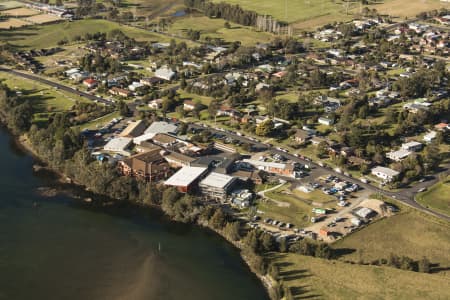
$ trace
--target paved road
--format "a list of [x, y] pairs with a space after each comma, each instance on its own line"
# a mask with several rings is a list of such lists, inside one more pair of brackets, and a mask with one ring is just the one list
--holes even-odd
[[0, 67], [0, 71], [8, 73], [24, 78], [42, 83], [59, 89], [60, 90], [80, 96], [88, 99], [94, 101], [108, 105], [112, 105], [111, 101], [105, 99], [82, 91], [79, 91], [73, 88], [63, 85], [59, 83], [48, 80], [39, 76], [33, 75], [26, 73], [3, 67]]
[[[228, 132], [226, 132], [209, 127], [206, 128], [213, 133], [219, 133], [236, 140], [238, 140], [244, 143], [248, 143], [262, 151], [267, 151], [273, 154], [280, 154], [292, 161], [307, 164], [314, 169], [319, 169], [323, 173], [330, 174], [341, 178], [347, 181], [357, 184], [363, 188], [395, 199], [409, 206], [426, 213], [430, 214], [450, 222], [450, 216], [436, 212], [422, 206], [414, 200], [419, 189], [425, 187], [429, 187], [438, 182], [439, 174], [449, 174], [450, 164], [446, 166], [437, 174], [433, 178], [428, 180], [413, 187], [404, 189], [398, 192], [392, 192], [381, 189], [378, 187], [371, 184], [364, 183], [357, 179], [337, 172], [330, 168], [320, 166], [314, 162], [305, 160], [288, 153], [278, 150], [263, 143], [252, 140], [247, 137]], [[198, 129], [206, 127], [196, 124], [190, 124], [189, 127]]]

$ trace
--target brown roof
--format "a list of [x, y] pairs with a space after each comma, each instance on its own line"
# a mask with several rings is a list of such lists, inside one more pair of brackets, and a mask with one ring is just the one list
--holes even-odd
[[172, 152], [166, 156], [165, 157], [169, 159], [174, 160], [179, 162], [190, 163], [196, 160], [196, 158], [195, 158], [175, 152]]
[[175, 138], [171, 136], [166, 134], [158, 133], [151, 139], [155, 142], [162, 144], [168, 144], [172, 143], [176, 141], [176, 138]]
[[145, 174], [150, 174], [152, 169], [153, 164], [159, 165], [160, 163], [165, 161], [160, 153], [160, 149], [154, 149], [154, 150], [135, 155], [125, 160], [124, 159], [124, 163], [130, 167], [130, 168], [136, 172], [141, 172]]

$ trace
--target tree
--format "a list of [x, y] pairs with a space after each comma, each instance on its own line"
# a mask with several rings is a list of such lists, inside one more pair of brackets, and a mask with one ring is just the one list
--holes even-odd
[[239, 222], [230, 222], [232, 223], [227, 223], [224, 230], [227, 237], [233, 241], [237, 241], [241, 238], [240, 233], [240, 226]]
[[222, 229], [225, 224], [225, 220], [226, 222], [224, 211], [223, 213], [222, 209], [218, 208], [213, 215], [210, 220], [210, 222], [213, 228], [218, 229]]
[[119, 112], [121, 116], [125, 117], [129, 116], [130, 112], [128, 105], [123, 101], [120, 101], [119, 104]]
[[260, 136], [268, 136], [273, 132], [274, 128], [274, 124], [272, 120], [271, 119], [267, 119], [269, 120], [266, 120], [257, 125], [256, 128], [255, 133]]
[[430, 273], [431, 270], [430, 265], [430, 261], [425, 257], [422, 258], [422, 259], [418, 261], [418, 272], [426, 273]]
[[262, 245], [264, 250], [268, 252], [273, 251], [275, 248], [275, 243], [274, 239], [272, 235], [268, 233], [264, 233], [262, 236]]
[[249, 249], [256, 253], [260, 252], [259, 251], [260, 245], [259, 238], [258, 234], [256, 230], [250, 230], [247, 234], [244, 239], [244, 243], [249, 247]]
[[332, 255], [332, 253], [331, 249], [329, 245], [324, 243], [320, 243], [316, 249], [315, 253], [315, 257], [330, 259]]
[[321, 158], [325, 157], [328, 153], [328, 145], [324, 140], [317, 145], [316, 154], [319, 158]]
[[277, 281], [279, 278], [280, 273], [279, 268], [275, 263], [273, 263], [269, 265], [268, 269], [268, 273], [272, 278], [273, 280]]

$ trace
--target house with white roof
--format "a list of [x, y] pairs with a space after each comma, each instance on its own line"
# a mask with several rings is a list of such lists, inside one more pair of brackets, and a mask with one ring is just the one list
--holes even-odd
[[386, 167], [378, 166], [371, 170], [371, 174], [377, 177], [382, 179], [387, 182], [390, 182], [394, 180], [400, 173], [392, 169]]
[[176, 76], [176, 72], [175, 72], [166, 65], [167, 66], [163, 66], [155, 71], [155, 76], [162, 79], [169, 81], [173, 80]]

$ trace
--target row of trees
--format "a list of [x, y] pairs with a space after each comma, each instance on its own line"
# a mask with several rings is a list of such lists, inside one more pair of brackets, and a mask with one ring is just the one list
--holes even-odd
[[187, 7], [201, 11], [207, 16], [213, 18], [222, 18], [228, 21], [230, 21], [246, 26], [256, 26], [256, 21], [258, 16], [256, 12], [242, 9], [239, 5], [234, 5], [224, 2], [216, 3], [206, 0], [185, 0], [184, 2]]

